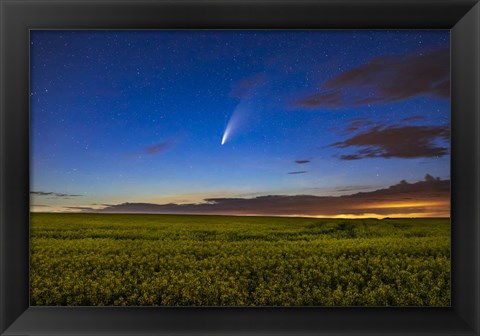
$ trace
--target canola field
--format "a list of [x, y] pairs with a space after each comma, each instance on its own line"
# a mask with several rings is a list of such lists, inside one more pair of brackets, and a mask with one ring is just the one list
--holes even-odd
[[438, 219], [337, 219], [180, 215], [116, 214], [61, 214], [31, 213], [30, 266], [31, 305], [40, 306], [66, 305], [71, 306], [450, 306], [450, 220], [446, 218]]

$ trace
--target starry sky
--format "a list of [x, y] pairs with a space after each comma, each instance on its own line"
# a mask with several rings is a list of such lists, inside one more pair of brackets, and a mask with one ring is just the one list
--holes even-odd
[[448, 30], [376, 30], [246, 31], [240, 30], [48, 31], [32, 30], [31, 35], [31, 79], [30, 83], [31, 141], [31, 211], [54, 212], [136, 212], [308, 216], [326, 217], [449, 216], [450, 142], [450, 36]]

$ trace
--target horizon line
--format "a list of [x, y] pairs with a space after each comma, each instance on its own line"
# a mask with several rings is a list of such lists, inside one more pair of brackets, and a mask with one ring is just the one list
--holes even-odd
[[145, 212], [96, 212], [88, 211], [90, 212], [58, 211], [54, 211], [50, 212], [46, 211], [30, 211], [31, 214], [75, 214], [98, 215], [155, 215], [178, 216], [213, 216], [236, 217], [270, 217], [293, 218], [305, 218], [328, 219], [375, 219], [379, 220], [386, 219], [451, 219], [451, 216], [407, 216], [397, 216], [400, 214], [396, 214], [381, 216], [376, 214], [350, 215], [341, 214], [334, 216], [326, 216], [318, 215], [316, 216], [295, 214], [297, 215], [286, 215], [264, 214], [216, 214], [194, 213], [167, 213]]

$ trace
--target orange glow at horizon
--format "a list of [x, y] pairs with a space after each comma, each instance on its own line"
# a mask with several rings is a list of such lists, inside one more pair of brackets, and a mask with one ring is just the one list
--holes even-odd
[[[306, 209], [305, 213], [301, 213], [303, 209], [299, 208], [299, 213], [292, 213], [270, 212], [268, 207], [253, 208], [251, 213], [242, 213], [242, 209], [234, 209], [230, 210], [222, 209], [215, 209], [218, 211], [202, 211], [196, 212], [193, 207], [190, 212], [177, 213], [174, 208], [171, 214], [200, 215], [248, 216], [285, 217], [302, 217], [319, 218], [358, 219], [373, 218], [382, 219], [387, 217], [392, 218], [405, 218], [450, 217], [450, 201], [448, 196], [429, 198], [421, 197], [416, 200], [398, 200], [385, 198], [385, 200], [373, 199], [360, 200], [360, 202], [344, 202], [334, 206], [321, 206], [314, 208]], [[31, 212], [49, 212], [66, 213], [81, 212], [85, 209], [100, 213], [103, 209], [102, 205], [88, 206], [63, 207], [47, 205], [39, 206], [32, 204]], [[128, 211], [124, 212], [121, 210], [115, 213], [138, 213]]]
[[450, 202], [447, 200], [443, 200], [441, 201], [433, 201], [417, 202], [413, 201], [407, 202], [399, 202], [381, 203], [369, 205], [363, 205], [359, 208], [369, 209], [373, 209], [377, 208], [377, 209], [400, 208], [407, 208], [430, 207], [436, 207], [449, 206]]
[[300, 215], [294, 215], [290, 217], [305, 217], [322, 218], [345, 219], [359, 219], [374, 218], [378, 219], [391, 218], [429, 218], [436, 217], [441, 218], [450, 217], [450, 213], [446, 212], [427, 212], [423, 213], [402, 213], [380, 214], [374, 213], [352, 214], [342, 214], [325, 216], [323, 215], [308, 216]]

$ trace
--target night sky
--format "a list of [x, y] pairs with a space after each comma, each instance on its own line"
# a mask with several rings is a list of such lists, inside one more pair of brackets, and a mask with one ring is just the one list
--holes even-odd
[[31, 31], [31, 192], [32, 211], [133, 212], [317, 216], [322, 217], [449, 216], [450, 138], [449, 30], [343, 31], [156, 31]]

